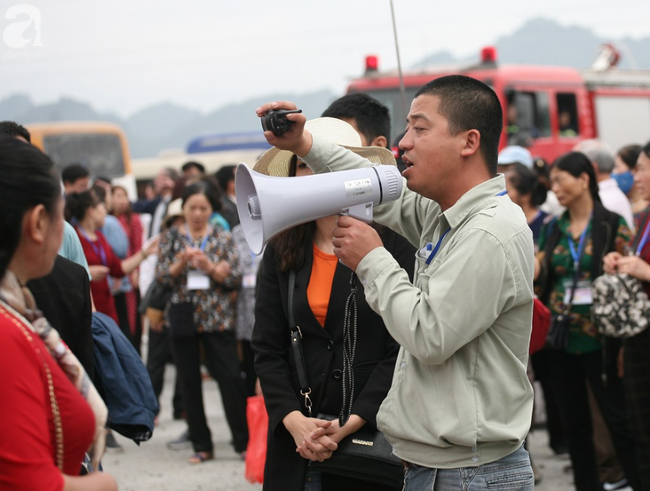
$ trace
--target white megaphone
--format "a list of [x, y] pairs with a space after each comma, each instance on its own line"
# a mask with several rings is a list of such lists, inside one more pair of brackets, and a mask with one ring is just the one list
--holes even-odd
[[241, 224], [248, 245], [255, 254], [260, 254], [268, 241], [277, 234], [294, 226], [331, 215], [345, 214], [370, 223], [373, 217], [372, 206], [395, 200], [401, 195], [403, 180], [397, 167], [389, 165], [381, 165], [352, 170], [298, 177], [271, 177], [251, 170], [244, 164], [238, 164], [235, 181], [237, 206]]

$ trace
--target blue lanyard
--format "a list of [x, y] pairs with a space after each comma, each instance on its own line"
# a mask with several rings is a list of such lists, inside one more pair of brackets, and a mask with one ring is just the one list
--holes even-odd
[[[204, 251], [210, 235], [211, 229], [209, 226], [208, 229], [205, 235], [202, 240], [201, 244], [199, 248], [202, 251]], [[189, 231], [189, 227], [186, 226], [186, 235], [188, 239], [188, 240], [194, 247], [194, 242], [190, 236]]]
[[83, 228], [79, 225], [76, 225], [78, 229], [84, 237], [89, 243], [98, 257], [101, 259], [102, 265], [107, 266], [107, 259], [105, 251], [101, 243], [98, 238], [97, 243], [93, 242]]
[[641, 253], [648, 239], [649, 234], [650, 230], [650, 221], [647, 222], [642, 238], [637, 247], [636, 252], [636, 256], [640, 256]]
[[439, 239], [430, 255], [428, 256], [426, 263], [428, 266], [436, 255], [438, 251], [441, 246], [442, 241], [446, 235], [450, 232], [451, 228], [451, 227], [445, 231]]
[[[445, 236], [450, 232], [451, 228], [451, 227], [445, 231], [439, 239], [426, 261], [426, 265], [429, 265], [435, 257], [441, 246], [441, 244]], [[507, 190], [504, 190], [496, 195], [497, 197], [502, 196], [507, 194]]]
[[586, 235], [589, 228], [589, 222], [581, 234], [579, 241], [578, 250], [576, 251], [573, 238], [572, 236], [568, 239], [570, 252], [574, 262], [574, 273], [578, 271], [580, 258], [582, 254], [584, 248]]

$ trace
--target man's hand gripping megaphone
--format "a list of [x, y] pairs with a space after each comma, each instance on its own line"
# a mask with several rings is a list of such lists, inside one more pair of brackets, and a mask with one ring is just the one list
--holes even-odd
[[[332, 242], [334, 246], [334, 252], [341, 262], [355, 272], [361, 260], [369, 253], [376, 248], [383, 247], [382, 241], [374, 228], [363, 222], [349, 216], [340, 215], [332, 232]], [[305, 129], [306, 117], [303, 113], [291, 113], [284, 116], [292, 123], [287, 131], [278, 136], [271, 131], [265, 131], [264, 135], [268, 143], [280, 149], [289, 151], [302, 158], [310, 152], [313, 141], [312, 135]], [[257, 116], [262, 117], [270, 110], [296, 110], [297, 106], [293, 103], [288, 101], [267, 102], [256, 109]]]

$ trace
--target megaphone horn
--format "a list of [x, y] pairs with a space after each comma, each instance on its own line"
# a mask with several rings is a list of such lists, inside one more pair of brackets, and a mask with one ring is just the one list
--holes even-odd
[[238, 164], [235, 181], [237, 207], [243, 231], [248, 244], [255, 254], [260, 254], [268, 241], [277, 234], [294, 226], [328, 216], [342, 214], [347, 214], [368, 223], [372, 221], [372, 206], [395, 200], [401, 195], [403, 180], [398, 169], [390, 165], [381, 165], [352, 170], [297, 177], [271, 177], [252, 170], [244, 164]]

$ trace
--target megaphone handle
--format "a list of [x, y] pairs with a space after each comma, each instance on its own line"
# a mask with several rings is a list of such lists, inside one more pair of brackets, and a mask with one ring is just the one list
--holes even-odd
[[352, 206], [348, 208], [341, 211], [340, 215], [346, 215], [362, 221], [369, 224], [373, 221], [373, 205], [371, 201], [370, 203], [366, 203]]

